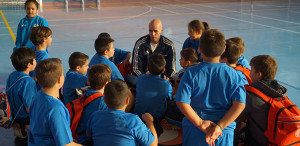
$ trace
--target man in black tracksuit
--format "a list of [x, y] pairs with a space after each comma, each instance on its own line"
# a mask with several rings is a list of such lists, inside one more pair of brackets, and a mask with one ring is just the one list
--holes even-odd
[[147, 35], [142, 37], [136, 41], [135, 46], [133, 50], [132, 64], [133, 70], [133, 74], [137, 76], [141, 74], [145, 74], [147, 72], [147, 68], [148, 60], [149, 56], [154, 53], [159, 53], [163, 55], [166, 61], [165, 74], [168, 77], [172, 77], [176, 72], [175, 66], [176, 58], [175, 50], [173, 42], [165, 37], [161, 35], [161, 34], [163, 30], [161, 21], [158, 19], [153, 19], [149, 24], [149, 34]]

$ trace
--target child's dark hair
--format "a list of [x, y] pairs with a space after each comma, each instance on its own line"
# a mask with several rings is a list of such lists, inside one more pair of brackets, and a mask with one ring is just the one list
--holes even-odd
[[225, 44], [225, 38], [224, 36], [219, 30], [215, 29], [210, 29], [206, 31], [202, 34], [202, 35], [200, 39], [200, 49], [201, 49], [203, 54], [207, 57], [214, 57], [221, 56], [224, 50]]
[[90, 83], [91, 89], [96, 90], [98, 90], [104, 87], [107, 81], [108, 83], [111, 79], [111, 71], [110, 67], [105, 64], [97, 64], [90, 67], [89, 66], [88, 73], [88, 79]]
[[32, 49], [25, 47], [22, 47], [15, 49], [11, 56], [11, 61], [15, 69], [20, 72], [25, 71], [27, 68], [28, 63], [32, 64], [33, 66], [33, 60], [35, 59], [36, 55], [35, 51], [32, 50]]
[[39, 9], [39, 3], [35, 0], [26, 0], [24, 7], [26, 10], [27, 5], [32, 2], [35, 4], [37, 9]]
[[126, 102], [127, 97], [129, 97], [129, 90], [127, 85], [125, 81], [118, 79], [112, 81], [105, 86], [104, 93], [104, 99], [106, 104], [108, 108], [113, 109], [119, 109], [123, 107], [126, 103]]
[[110, 49], [110, 44], [115, 41], [111, 38], [109, 37], [100, 37], [96, 39], [94, 45], [94, 47], [98, 55], [101, 56], [103, 55], [105, 51]]
[[198, 59], [197, 53], [194, 48], [184, 48], [186, 49], [181, 50], [180, 55], [181, 53], [181, 57], [184, 58], [185, 61], [190, 61], [192, 64], [196, 62]]
[[148, 63], [148, 66], [147, 66], [150, 73], [154, 75], [160, 75], [163, 71], [165, 67], [166, 63], [164, 56], [158, 53], [150, 55]]
[[210, 27], [208, 23], [206, 22], [202, 22], [199, 20], [195, 19], [196, 20], [192, 20], [190, 23], [189, 21], [188, 27], [192, 29], [193, 31], [197, 31], [198, 33], [198, 31], [202, 30], [202, 32], [206, 30], [210, 29]]
[[78, 66], [82, 67], [86, 62], [89, 58], [90, 57], [85, 54], [80, 52], [73, 52], [70, 56], [68, 61], [70, 69], [74, 69], [72, 70], [76, 69], [77, 65]]
[[105, 37], [108, 38], [106, 37], [111, 38], [111, 37], [108, 33], [104, 32], [102, 33], [101, 32], [98, 36], [98, 38], [99, 38], [103, 37], [101, 38]]
[[36, 77], [40, 86], [43, 88], [52, 88], [57, 82], [59, 77], [63, 75], [63, 68], [61, 60], [58, 58], [50, 58], [43, 60], [38, 63], [35, 69]]
[[240, 52], [240, 56], [244, 53], [245, 49], [244, 40], [242, 38], [238, 37], [234, 37], [229, 39], [228, 40], [227, 38], [226, 43], [235, 44], [237, 48], [238, 48]]
[[226, 58], [229, 64], [236, 64], [238, 61], [239, 56], [240, 58], [240, 51], [238, 47], [238, 46], [230, 41], [226, 40], [226, 48], [224, 52], [221, 56], [221, 60], [222, 59]]
[[272, 56], [266, 55], [259, 55], [254, 57], [253, 57], [250, 62], [251, 67], [254, 68], [256, 73], [262, 72], [261, 73], [262, 75], [261, 79], [265, 80], [269, 80], [269, 79], [273, 80], [275, 78], [277, 70], [277, 61]]
[[36, 46], [42, 44], [44, 41], [44, 39], [50, 37], [52, 34], [52, 32], [50, 28], [43, 26], [40, 26], [36, 27], [32, 27], [30, 31], [30, 39], [32, 43]]

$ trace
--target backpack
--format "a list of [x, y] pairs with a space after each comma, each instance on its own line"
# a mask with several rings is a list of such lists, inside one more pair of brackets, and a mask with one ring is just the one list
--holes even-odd
[[117, 67], [119, 70], [122, 76], [125, 78], [126, 75], [127, 77], [127, 75], [132, 73], [132, 66], [130, 62], [127, 68], [125, 68], [124, 63], [125, 62], [118, 64]]
[[77, 139], [80, 134], [77, 133], [76, 130], [82, 114], [84, 107], [88, 105], [89, 103], [102, 96], [103, 96], [103, 94], [98, 92], [87, 97], [83, 95], [83, 96], [70, 102], [66, 105], [66, 107], [68, 110], [70, 115], [71, 121], [71, 126], [70, 126], [72, 133], [73, 138], [76, 139]]
[[234, 68], [234, 69], [242, 72], [245, 76], [248, 82], [248, 84], [252, 84], [252, 81], [250, 76], [250, 72], [251, 70], [247, 68], [242, 66], [243, 65], [238, 65], [238, 66]]
[[245, 89], [248, 91], [253, 93], [257, 95], [266, 102], [270, 104], [270, 108], [268, 114], [267, 130], [263, 134], [268, 138], [270, 146], [274, 146], [272, 145], [279, 146], [288, 145], [290, 146], [295, 145], [299, 145], [300, 143], [300, 111], [295, 104], [290, 101], [287, 96], [283, 97], [273, 98], [266, 95], [257, 89], [251, 86], [247, 85], [245, 85]]
[[5, 127], [5, 123], [7, 123], [7, 122], [10, 118], [10, 108], [9, 104], [8, 99], [5, 88], [2, 88], [2, 90], [0, 94], [0, 125], [4, 127]]
[[8, 100], [8, 96], [7, 94], [10, 89], [19, 81], [24, 78], [29, 77], [31, 76], [22, 76], [13, 83], [8, 89], [2, 88], [2, 90], [0, 94], [0, 126], [5, 128], [9, 128], [13, 125], [12, 124], [17, 116], [20, 110], [23, 105], [22, 103], [18, 110], [15, 116], [12, 121], [10, 121], [11, 115], [10, 117], [11, 112], [10, 107]]

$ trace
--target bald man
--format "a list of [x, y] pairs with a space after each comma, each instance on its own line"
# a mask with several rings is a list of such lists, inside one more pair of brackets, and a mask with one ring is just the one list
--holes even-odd
[[163, 55], [166, 61], [165, 74], [168, 78], [174, 75], [176, 71], [175, 66], [176, 57], [174, 45], [172, 41], [161, 35], [163, 31], [162, 23], [161, 20], [157, 19], [153, 19], [149, 24], [149, 34], [147, 35], [142, 37], [136, 41], [135, 46], [133, 50], [133, 54], [132, 61], [133, 71], [134, 75], [138, 76], [147, 72], [147, 68], [148, 60], [149, 56], [154, 53], [159, 53]]

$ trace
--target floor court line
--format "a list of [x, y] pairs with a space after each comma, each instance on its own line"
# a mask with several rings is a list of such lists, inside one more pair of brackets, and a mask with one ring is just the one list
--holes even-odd
[[[260, 3], [259, 2], [258, 6], [266, 6], [279, 7], [289, 7], [287, 6], [283, 6], [273, 5], [267, 4], [269, 5]], [[299, 3], [294, 3], [297, 4]]]
[[[100, 17], [86, 18], [70, 19], [51, 19], [49, 20], [47, 19], [48, 22], [65, 21], [69, 21], [80, 20], [94, 20], [105, 19], [118, 18], [116, 19], [123, 18], [127, 18], [132, 16], [119, 16], [117, 17]], [[197, 12], [193, 13], [177, 13], [176, 11], [176, 14], [174, 13], [170, 14], [166, 14], [152, 15], [143, 15], [146, 16], [167, 16], [171, 15], [169, 16], [173, 15], [183, 15], [199, 14], [204, 14], [199, 12], [195, 13]], [[224, 13], [222, 12], [212, 12], [215, 13]], [[155, 8], [157, 7], [153, 7], [151, 8]]]
[[153, 7], [153, 8], [161, 10], [172, 13], [176, 15], [180, 14], [179, 13], [171, 11], [172, 10], [168, 10], [163, 8]]
[[75, 24], [71, 23], [73, 24], [62, 24], [50, 25], [53, 26], [64, 26], [77, 25], [81, 24], [82, 25], [91, 24], [95, 24], [106, 23], [120, 21], [132, 19], [146, 14], [152, 11], [152, 6], [146, 5], [149, 9], [149, 10], [143, 13], [133, 16], [131, 16], [121, 19], [112, 20], [99, 22], [83, 23], [79, 23]]
[[300, 88], [289, 84], [282, 81], [280, 81], [278, 80], [279, 83], [289, 86], [295, 89], [300, 90]]
[[[117, 16], [115, 17], [101, 17], [85, 18], [69, 19], [47, 19], [48, 22], [64, 21], [68, 21], [81, 20], [92, 20], [107, 19], [115, 18], [119, 19], [120, 18], [125, 18], [123, 17], [127, 18], [131, 16]], [[144, 15], [147, 16], [161, 16], [176, 15], [184, 15], [199, 14], [207, 13], [208, 12], [187, 13], [177, 13], [176, 11], [176, 14], [168, 14], [152, 15]], [[210, 12], [213, 14], [223, 13], [225, 12]], [[285, 10], [283, 9], [267, 9], [270, 10]], [[262, 11], [266, 11], [264, 10], [252, 10], [257, 12]], [[293, 8], [296, 9], [300, 9], [300, 8]], [[0, 23], [4, 23], [5, 22], [0, 22]], [[231, 12], [227, 12], [225, 13], [229, 13]], [[11, 22], [15, 22], [17, 21], [13, 21]]]
[[[212, 13], [208, 12], [205, 12], [197, 10], [192, 8], [188, 8], [183, 6], [176, 6], [179, 7], [191, 10], [198, 12], [202, 12], [207, 14], [214, 15], [216, 16], [230, 19], [243, 22], [253, 24], [262, 26], [275, 29], [288, 32], [296, 34], [300, 34], [300, 32], [290, 30], [276, 27], [272, 26], [259, 23], [248, 21], [239, 19], [226, 16]], [[157, 1], [154, 2], [158, 2], [168, 4], [168, 3]]]
[[219, 8], [211, 6], [202, 6], [205, 7], [212, 8], [220, 10], [225, 10], [231, 12], [238, 13], [242, 13], [242, 14], [254, 16], [262, 18], [271, 19], [269, 20], [274, 20], [287, 23], [293, 24], [300, 25], [300, 23], [293, 22], [289, 21], [282, 20], [274, 18], [267, 17], [258, 15], [252, 14], [241, 12], [230, 10], [225, 9], [221, 8]]
[[[199, 5], [204, 4], [222, 4], [237, 3], [235, 2], [213, 2], [209, 3], [190, 3], [193, 4]], [[143, 7], [141, 6], [116, 6], [114, 7], [103, 7], [106, 8], [117, 8], [132, 7]], [[53, 10], [57, 10], [60, 9], [64, 10], [66, 8], [55, 8], [51, 9], [43, 9], [49, 11]], [[188, 4], [170, 4], [171, 6], [182, 5], [190, 5]], [[271, 1], [255, 1], [257, 2], [261, 2], [259, 3], [266, 2], [273, 2]], [[150, 5], [154, 7], [157, 6], [166, 6], [164, 5], [160, 5], [154, 4], [156, 5]], [[140, 3], [142, 2], [129, 2], [131, 4]], [[122, 4], [120, 3], [105, 3], [108, 4]], [[71, 9], [83, 9], [81, 8], [68, 8]], [[248, 4], [252, 3], [250, 1], [248, 2], [243, 2], [245, 3], [250, 3]], [[90, 9], [96, 9], [94, 8], [90, 8]], [[182, 1], [177, 1], [180, 2], [184, 2]], [[89, 9], [89, 8], [84, 8], [87, 9], [85, 10]], [[12, 10], [7, 10], [10, 11], [14, 11]], [[281, 0], [283, 1], [285, 0]]]
[[[102, 19], [119, 18], [123, 18], [121, 17], [94, 17], [92, 18], [87, 18], [71, 19], [46, 19], [50, 22], [61, 21], [66, 21], [83, 20], [89, 20]], [[173, 11], [167, 10], [165, 10], [160, 8], [154, 7], [157, 9], [159, 9], [173, 13], [171, 14], [161, 14], [165, 16], [166, 15], [183, 15], [198, 14], [207, 13], [209, 12], [193, 13], [178, 13]], [[253, 12], [255, 11], [259, 11], [276, 10], [285, 10], [283, 9], [268, 9], [264, 10], [253, 10]], [[181, 4], [174, 5], [175, 4], [168, 4], [171, 6], [180, 6]], [[193, 5], [196, 3], [190, 3], [188, 4], [182, 4], [183, 5]], [[211, 14], [216, 13], [225, 13], [223, 12], [214, 12]], [[156, 6], [166, 6], [164, 5], [153, 5]], [[149, 15], [152, 16], [162, 16], [160, 15]], [[123, 16], [126, 18], [131, 17], [129, 16]], [[137, 7], [145, 7], [143, 6], [134, 6]], [[200, 5], [204, 6], [201, 4], [197, 4], [195, 5]], [[295, 8], [292, 9], [300, 9], [300, 8]], [[76, 9], [82, 9], [80, 8], [73, 8]], [[143, 5], [148, 5], [144, 3], [143, 3]], [[177, 0], [179, 2], [183, 2], [178, 0]], [[135, 2], [133, 3], [137, 3], [139, 2]], [[228, 13], [231, 13], [228, 11], [227, 9]], [[99, 23], [97, 22], [93, 22], [95, 23]], [[80, 24], [82, 23], [78, 23], [76, 24]], [[93, 24], [93, 23], [89, 23], [89, 24]], [[65, 24], [61, 24], [59, 25], [63, 25]], [[184, 2], [187, 3], [189, 2]], [[127, 6], [130, 7], [132, 6]], [[48, 10], [50, 9], [45, 9]], [[234, 12], [236, 11], [231, 11]], [[139, 3], [141, 3], [140, 1]], [[213, 6], [212, 8], [214, 8]], [[245, 14], [247, 14], [246, 12]], [[291, 23], [293, 23], [292, 21]]]
[[[55, 24], [50, 26], [57, 26], [74, 25], [81, 25], [90, 24], [105, 23], [117, 21], [121, 21], [130, 19], [138, 17], [143, 15], [144, 16], [148, 16], [146, 17], [151, 16], [151, 17], [156, 16], [160, 16], [183, 15], [199, 14], [208, 13], [206, 12], [189, 13], [179, 13], [173, 14], [175, 13], [170, 14], [166, 14], [152, 15], [146, 15], [146, 13], [150, 13], [148, 12], [152, 11], [152, 8], [157, 8], [155, 7], [151, 7], [151, 10], [148, 11], [142, 14], [141, 14], [134, 16], [123, 16], [126, 18], [115, 20], [106, 21], [96, 22], [84, 23], [68, 24]], [[89, 20], [102, 19], [119, 18], [123, 18], [121, 17], [96, 17], [94, 18], [87, 18], [71, 19], [46, 19], [50, 22], [61, 21], [66, 21], [83, 20]], [[223, 12], [213, 12], [210, 14], [225, 13]]]
[[12, 35], [10, 34], [0, 34], [1, 36]]
[[[200, 5], [204, 7], [212, 8], [220, 10], [223, 10], [231, 12], [240, 13], [253, 16], [264, 18], [272, 20], [280, 21], [282, 22], [294, 24], [300, 25], [300, 23], [299, 23], [288, 21], [283, 20], [274, 18], [267, 17], [253, 14], [246, 13], [242, 11], [238, 12], [240, 11], [236, 11], [220, 8], [219, 8], [212, 6], [197, 4], [195, 5]], [[184, 1], [182, 2], [189, 4], [194, 4], [189, 2]], [[256, 12], [257, 10], [247, 10], [249, 11]], [[295, 7], [292, 9], [300, 9], [299, 7]], [[281, 9], [272, 9], [275, 10], [283, 10]], [[183, 1], [177, 0], [175, 1], [181, 2]], [[288, 7], [286, 8], [284, 9], [291, 9]], [[258, 10], [260, 11], [265, 11], [263, 10]], [[267, 6], [271, 6], [269, 5], [264, 5]], [[267, 10], [269, 10], [268, 8]]]
[[1, 15], [5, 23], [8, 30], [9, 31], [12, 38], [15, 43], [16, 39], [16, 38], [14, 34], [7, 21], [6, 18], [3, 13], [1, 9], [0, 11]]

